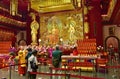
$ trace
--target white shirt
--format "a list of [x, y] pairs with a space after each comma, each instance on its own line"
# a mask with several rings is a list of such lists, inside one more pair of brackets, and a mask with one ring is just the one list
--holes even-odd
[[30, 62], [34, 60], [35, 63], [38, 64], [37, 57], [33, 55], [31, 55], [28, 59], [28, 67], [27, 71], [30, 72], [32, 72], [32, 68], [31, 67]]

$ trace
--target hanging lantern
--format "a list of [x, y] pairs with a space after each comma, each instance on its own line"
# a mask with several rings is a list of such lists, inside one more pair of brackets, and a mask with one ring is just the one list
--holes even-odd
[[17, 14], [18, 8], [18, 0], [10, 0], [10, 14], [14, 16]]

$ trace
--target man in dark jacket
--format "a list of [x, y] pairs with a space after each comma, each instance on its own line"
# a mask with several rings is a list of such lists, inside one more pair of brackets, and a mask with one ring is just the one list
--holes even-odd
[[53, 51], [52, 56], [52, 62], [54, 67], [56, 68], [60, 67], [61, 61], [62, 52], [59, 48], [59, 46], [56, 46], [56, 50]]
[[[61, 60], [62, 52], [59, 48], [59, 46], [56, 46], [56, 48], [52, 53], [52, 63], [55, 68], [59, 68], [61, 65]], [[53, 79], [58, 79], [58, 75], [57, 77], [53, 76]], [[56, 70], [54, 71], [53, 72], [53, 73], [57, 73], [57, 70]], [[59, 71], [58, 73], [60, 73]], [[59, 75], [59, 77], [60, 77], [60, 76]]]

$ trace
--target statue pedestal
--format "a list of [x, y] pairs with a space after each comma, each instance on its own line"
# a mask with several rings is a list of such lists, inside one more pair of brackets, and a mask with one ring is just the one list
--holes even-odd
[[31, 45], [38, 45], [38, 43], [31, 43]]

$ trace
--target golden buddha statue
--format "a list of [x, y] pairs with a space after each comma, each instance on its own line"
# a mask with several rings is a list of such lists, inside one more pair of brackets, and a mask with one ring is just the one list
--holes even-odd
[[77, 38], [75, 34], [76, 32], [75, 28], [76, 24], [76, 23], [73, 19], [72, 17], [68, 17], [67, 20], [67, 27], [69, 27], [68, 31], [69, 35], [69, 41], [70, 43], [74, 43]]
[[31, 34], [32, 42], [31, 44], [33, 45], [37, 45], [37, 36], [38, 32], [37, 32], [39, 28], [39, 25], [37, 21], [36, 22], [36, 17], [34, 13], [32, 16], [33, 21], [32, 21], [30, 26], [31, 30]]

